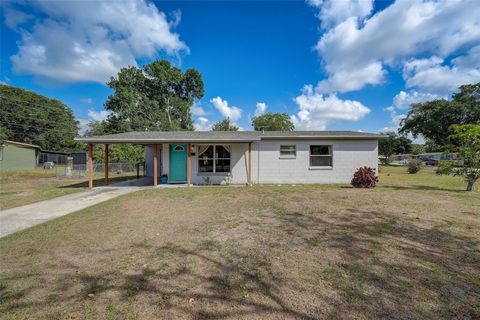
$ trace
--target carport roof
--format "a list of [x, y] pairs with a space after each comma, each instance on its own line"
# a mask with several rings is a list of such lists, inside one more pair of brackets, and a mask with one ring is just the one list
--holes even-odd
[[287, 132], [275, 131], [235, 131], [172, 131], [168, 132], [164, 131], [145, 131], [141, 132], [130, 132], [99, 136], [83, 137], [77, 138], [75, 140], [90, 143], [135, 143], [139, 144], [158, 143], [178, 143], [182, 142], [189, 143], [212, 142], [251, 142], [269, 139], [379, 139], [383, 137], [382, 135], [370, 133], [351, 131], [291, 131]]

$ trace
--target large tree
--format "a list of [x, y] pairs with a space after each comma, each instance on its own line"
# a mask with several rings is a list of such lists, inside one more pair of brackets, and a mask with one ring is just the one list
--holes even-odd
[[145, 65], [142, 69], [135, 67], [122, 68], [116, 77], [112, 77], [107, 85], [115, 91], [109, 97], [105, 104], [105, 109], [113, 112], [106, 121], [105, 129], [107, 133], [112, 133], [130, 131], [157, 130], [167, 131], [176, 130], [193, 130], [190, 108], [194, 101], [203, 97], [204, 93], [204, 86], [200, 73], [194, 69], [188, 69], [184, 72], [172, 66], [168, 61], [162, 60]]
[[224, 118], [226, 119], [217, 122], [212, 126], [212, 130], [215, 131], [238, 131], [239, 129], [239, 127], [232, 123], [229, 118]]
[[406, 137], [397, 135], [396, 133], [390, 132], [387, 137], [379, 140], [379, 147], [378, 145], [380, 155], [385, 157], [381, 160], [387, 164], [390, 162], [390, 157], [395, 154], [403, 154], [412, 152], [412, 141]]
[[452, 162], [443, 162], [440, 166], [441, 170], [439, 172], [443, 174], [452, 174], [456, 176], [464, 177], [467, 182], [467, 191], [473, 191], [475, 183], [480, 177], [480, 125], [475, 125], [472, 124], [468, 125], [451, 125], [450, 130], [451, 135], [448, 138], [453, 142], [449, 146], [449, 150], [453, 152], [458, 152], [463, 162], [463, 166], [459, 167], [454, 167]]
[[256, 131], [292, 131], [296, 128], [290, 117], [287, 113], [276, 113], [268, 112], [261, 115], [252, 118], [252, 125]]
[[43, 96], [33, 92], [11, 86], [0, 84], [0, 138], [10, 140], [38, 145], [43, 149], [59, 151], [72, 151], [79, 148], [79, 144], [73, 140], [77, 136], [79, 123], [75, 118], [72, 110], [60, 101]]
[[436, 100], [420, 103], [412, 104], [407, 116], [403, 121], [400, 130], [401, 133], [412, 133], [415, 137], [422, 135], [434, 145], [444, 148], [449, 143], [449, 129], [451, 125], [458, 124], [480, 124], [480, 83], [477, 84], [463, 85], [458, 93], [454, 94], [451, 101], [445, 100]]

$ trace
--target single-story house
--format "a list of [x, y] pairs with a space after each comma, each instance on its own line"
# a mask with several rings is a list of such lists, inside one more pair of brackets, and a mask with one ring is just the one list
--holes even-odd
[[[366, 166], [378, 169], [378, 141], [383, 135], [369, 133], [348, 131], [309, 131], [273, 132], [247, 131], [229, 132], [215, 131], [201, 132], [197, 131], [147, 132], [131, 132], [101, 136], [81, 137], [76, 140], [89, 143], [89, 164], [91, 170], [93, 161], [93, 144], [104, 144], [108, 163], [108, 144], [138, 144], [146, 146], [146, 175], [152, 177], [153, 184], [157, 185], [159, 176], [168, 175], [168, 183], [205, 184], [303, 184], [326, 183], [349, 183], [357, 168]], [[106, 183], [108, 183], [108, 164], [105, 168]], [[90, 174], [89, 185], [93, 187], [93, 178]]]
[[38, 158], [39, 153], [41, 149], [40, 147], [36, 145], [18, 142], [7, 140], [3, 140], [0, 145], [0, 170], [29, 170], [33, 169], [37, 166]]

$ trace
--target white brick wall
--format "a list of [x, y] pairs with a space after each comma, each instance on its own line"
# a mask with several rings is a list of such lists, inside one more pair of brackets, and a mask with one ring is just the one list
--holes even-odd
[[[343, 140], [293, 140], [289, 141], [285, 140], [261, 140], [260, 166], [260, 172], [259, 183], [349, 183], [356, 169], [362, 166], [369, 166], [377, 169], [378, 163], [377, 140], [357, 140], [353, 141]], [[333, 145], [333, 164], [332, 168], [310, 168], [309, 155], [309, 145]], [[296, 145], [297, 151], [296, 159], [281, 159], [279, 153], [280, 145]]]
[[[362, 166], [368, 166], [378, 169], [378, 145], [376, 140], [263, 140], [259, 143], [252, 143], [252, 179], [254, 183], [296, 184], [307, 183], [349, 183], [356, 169]], [[210, 175], [210, 183], [219, 184], [228, 182], [234, 184], [247, 184], [248, 143], [237, 143], [232, 145], [231, 171], [230, 175]], [[333, 145], [333, 167], [328, 169], [315, 169], [309, 167], [309, 145]], [[158, 168], [162, 168], [162, 172], [170, 176], [169, 169], [169, 145], [159, 146], [159, 160], [161, 156], [162, 165]], [[279, 153], [280, 145], [297, 145], [297, 155], [295, 159], [281, 159]], [[195, 155], [191, 157], [192, 183], [197, 184], [205, 183], [205, 176], [197, 173], [198, 163], [196, 150]], [[153, 176], [153, 148], [147, 145], [147, 176]], [[260, 146], [261, 152], [257, 151]]]

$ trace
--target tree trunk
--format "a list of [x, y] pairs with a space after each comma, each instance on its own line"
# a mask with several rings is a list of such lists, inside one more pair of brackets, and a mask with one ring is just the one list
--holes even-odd
[[469, 179], [468, 182], [466, 191], [473, 191], [474, 189], [475, 180], [471, 179]]

